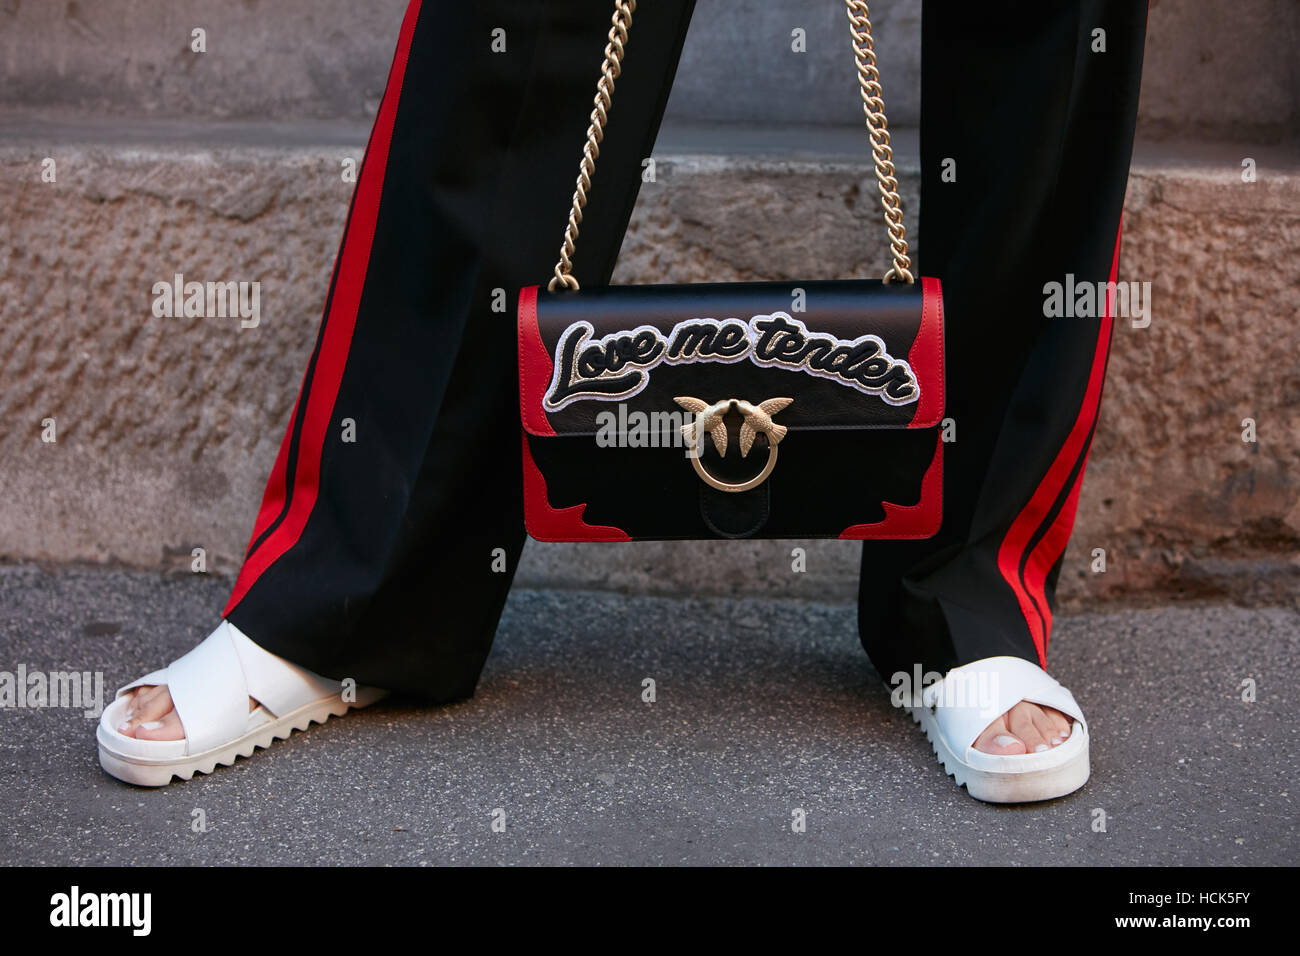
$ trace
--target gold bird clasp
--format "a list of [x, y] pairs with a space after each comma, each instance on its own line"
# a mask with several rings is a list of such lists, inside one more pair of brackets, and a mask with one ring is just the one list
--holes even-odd
[[771, 398], [755, 405], [742, 399], [731, 398], [712, 403], [690, 396], [681, 396], [674, 399], [678, 405], [693, 415], [694, 419], [681, 427], [681, 432], [691, 447], [697, 449], [705, 434], [710, 436], [720, 456], [726, 456], [728, 444], [725, 416], [734, 406], [742, 417], [739, 438], [741, 457], [746, 458], [758, 435], [763, 433], [767, 437], [768, 458], [761, 472], [753, 478], [739, 483], [724, 482], [707, 471], [698, 452], [690, 456], [695, 470], [707, 484], [722, 491], [733, 492], [747, 491], [758, 486], [769, 477], [776, 464], [778, 444], [787, 434], [787, 427], [773, 422], [772, 417], [794, 401], [790, 397]]

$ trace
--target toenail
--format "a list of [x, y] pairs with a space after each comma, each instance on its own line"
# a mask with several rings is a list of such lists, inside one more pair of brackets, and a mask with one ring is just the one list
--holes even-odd
[[124, 733], [130, 729], [130, 721], [123, 721], [117, 728], [118, 731]]
[[1033, 752], [1037, 753], [1042, 752], [1049, 750], [1048, 745], [1044, 744], [1036, 745]]
[[145, 722], [140, 725], [142, 729], [149, 730], [155, 730], [161, 728], [164, 724], [160, 721], [148, 721], [150, 722]]
[[1003, 734], [995, 737], [993, 741], [994, 744], [1000, 747], [1010, 747], [1020, 743], [1019, 739], [1012, 736]]

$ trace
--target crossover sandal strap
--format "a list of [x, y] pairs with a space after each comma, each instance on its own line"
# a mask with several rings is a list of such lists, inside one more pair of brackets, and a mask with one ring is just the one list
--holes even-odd
[[1081, 709], [1070, 692], [1036, 664], [1019, 657], [1001, 656], [982, 659], [953, 669], [942, 679], [924, 688], [922, 695], [923, 707], [932, 708], [937, 722], [950, 745], [970, 748], [992, 721], [1023, 701], [1053, 708], [1080, 722], [1086, 731], [1087, 725]]
[[185, 733], [187, 754], [200, 754], [237, 739], [247, 732], [250, 724], [249, 697], [255, 699], [270, 716], [281, 716], [309, 703], [340, 692], [342, 684], [319, 676], [261, 648], [231, 623], [224, 619], [206, 639], [166, 668], [151, 673], [117, 690], [117, 697], [138, 686], [167, 684], [177, 716]]
[[342, 691], [342, 683], [318, 675], [294, 664], [262, 648], [231, 624], [224, 622], [231, 634], [233, 644], [238, 653], [248, 690], [247, 696], [251, 696], [272, 714], [278, 717], [323, 697], [340, 695]]
[[234, 628], [224, 620], [209, 636], [192, 650], [175, 661], [166, 670], [166, 680], [175, 710], [185, 732], [189, 755], [202, 753], [242, 736], [247, 731], [250, 694], [235, 644]]

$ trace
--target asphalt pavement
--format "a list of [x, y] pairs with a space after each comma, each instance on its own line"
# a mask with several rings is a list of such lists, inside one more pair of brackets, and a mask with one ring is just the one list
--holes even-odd
[[[97, 762], [93, 721], [76, 708], [0, 706], [0, 861], [13, 864], [364, 865], [501, 864], [879, 864], [1295, 865], [1300, 859], [1296, 782], [1300, 609], [1184, 606], [1102, 611], [1059, 618], [1052, 647], [1053, 672], [1080, 699], [1093, 731], [1092, 780], [1071, 797], [1018, 808], [981, 805], [946, 778], [920, 731], [895, 708], [857, 641], [854, 607], [787, 600], [645, 597], [592, 592], [517, 590], [512, 594], [475, 698], [439, 708], [394, 699], [302, 733], [210, 775], [156, 790], [131, 787], [104, 775]], [[185, 652], [216, 624], [230, 581], [111, 570], [0, 566], [0, 672], [102, 671], [106, 693]], [[645, 679], [654, 680], [655, 701], [643, 701]]]

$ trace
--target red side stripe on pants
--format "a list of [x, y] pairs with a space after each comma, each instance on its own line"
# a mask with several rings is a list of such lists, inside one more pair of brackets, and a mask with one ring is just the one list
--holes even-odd
[[[378, 112], [357, 187], [346, 237], [342, 246], [333, 296], [310, 390], [304, 397], [300, 392], [297, 404], [307, 403], [301, 431], [292, 498], [288, 512], [273, 533], [245, 561], [223, 614], [229, 614], [262, 573], [297, 542], [316, 503], [324, 440], [343, 377], [369, 263], [394, 126], [421, 0], [411, 0], [407, 10], [385, 92]], [[282, 510], [286, 488], [287, 451], [293, 426], [293, 418], [277, 458], [255, 526], [253, 541]]]
[[275, 461], [268, 482], [245, 556], [251, 554], [257, 541], [271, 525], [283, 509], [287, 494], [287, 461], [300, 405], [307, 386], [306, 376], [310, 371], [310, 367], [304, 378]]
[[[1051, 568], [1063, 553], [1073, 528], [1079, 493], [1090, 447], [1089, 436], [1098, 417], [1112, 325], [1113, 302], [1109, 290], [1105, 302], [1085, 396], [1073, 427], [1051, 466], [1026, 505], [1011, 524], [998, 552], [999, 571], [1015, 595], [1038, 652], [1040, 666], [1046, 667], [1046, 653], [1052, 618], [1045, 592], [1045, 580]], [[1023, 576], [1020, 571], [1021, 560], [1035, 532], [1040, 528], [1064, 489], [1074, 465], [1082, 453], [1083, 461], [1062, 508], [1028, 557]], [[1117, 232], [1109, 281], [1115, 283], [1118, 272], [1121, 229]]]

